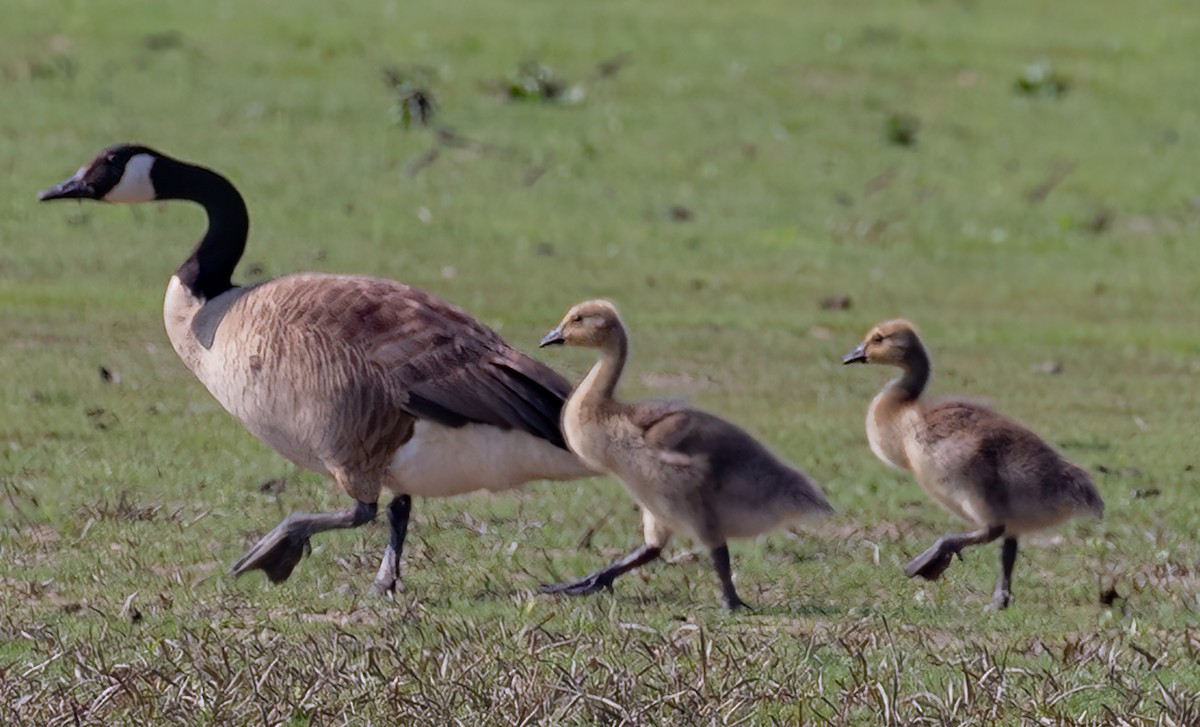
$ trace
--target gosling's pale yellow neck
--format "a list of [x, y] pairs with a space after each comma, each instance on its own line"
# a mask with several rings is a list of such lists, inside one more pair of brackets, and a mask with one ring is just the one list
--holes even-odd
[[918, 341], [914, 348], [910, 349], [901, 365], [902, 374], [888, 383], [873, 400], [868, 410], [867, 421], [867, 431], [870, 447], [877, 457], [891, 466], [901, 469], [912, 469], [908, 451], [909, 439], [919, 425], [920, 417], [916, 404], [931, 376], [931, 365], [927, 352]]
[[627, 360], [628, 352], [628, 338], [624, 329], [619, 326], [601, 349], [601, 357], [578, 387], [573, 396], [578, 399], [581, 405], [588, 408], [600, 408], [615, 401], [615, 390]]
[[611, 472], [610, 445], [612, 435], [609, 427], [604, 425], [618, 415], [620, 406], [614, 399], [615, 390], [627, 358], [627, 336], [621, 329], [605, 346], [601, 347], [601, 357], [567, 399], [563, 409], [562, 420], [564, 435], [570, 448], [586, 465], [594, 470]]

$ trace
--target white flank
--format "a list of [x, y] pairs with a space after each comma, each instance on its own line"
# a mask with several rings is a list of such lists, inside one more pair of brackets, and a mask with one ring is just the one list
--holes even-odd
[[456, 495], [482, 489], [496, 491], [512, 488], [534, 479], [572, 479], [590, 474], [574, 456], [544, 440], [521, 431], [501, 429], [493, 426], [472, 424], [454, 428], [420, 419], [415, 425], [413, 436], [394, 455], [388, 472], [390, 489], [411, 495], [437, 497]]

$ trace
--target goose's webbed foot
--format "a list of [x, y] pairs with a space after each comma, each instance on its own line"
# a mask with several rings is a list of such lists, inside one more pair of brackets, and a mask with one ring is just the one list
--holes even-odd
[[271, 582], [278, 583], [287, 580], [302, 557], [311, 551], [310, 540], [311, 536], [327, 530], [357, 527], [374, 520], [377, 509], [376, 503], [358, 502], [354, 508], [332, 513], [307, 514], [301, 513], [290, 515], [273, 530], [251, 547], [230, 569], [230, 574], [236, 577], [255, 569], [263, 570]]

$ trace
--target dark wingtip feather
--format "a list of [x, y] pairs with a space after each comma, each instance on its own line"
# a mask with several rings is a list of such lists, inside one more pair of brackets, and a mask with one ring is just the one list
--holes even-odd
[[431, 385], [417, 386], [410, 391], [406, 408], [414, 414], [454, 427], [477, 423], [524, 431], [543, 439], [564, 450], [567, 446], [560, 425], [561, 410], [571, 385], [551, 369], [513, 350], [505, 355], [482, 362], [456, 382], [461, 386]]

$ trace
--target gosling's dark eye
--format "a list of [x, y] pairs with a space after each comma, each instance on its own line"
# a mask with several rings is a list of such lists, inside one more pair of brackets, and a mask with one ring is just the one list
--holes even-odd
[[871, 341], [872, 343], [877, 344], [882, 343], [884, 337], [880, 334], [876, 333], [876, 334], [872, 336]]
[[571, 319], [571, 322], [575, 323], [579, 323], [582, 322], [583, 317], [579, 314], [575, 314]]

